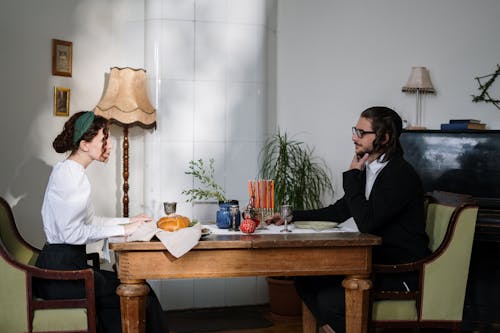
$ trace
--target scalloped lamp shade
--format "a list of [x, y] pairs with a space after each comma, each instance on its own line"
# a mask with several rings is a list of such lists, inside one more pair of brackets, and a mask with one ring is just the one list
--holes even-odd
[[134, 69], [129, 67], [123, 68], [113, 67], [110, 71], [108, 84], [105, 92], [101, 100], [94, 110], [95, 114], [102, 116], [119, 125], [128, 127], [137, 125], [146, 128], [151, 128], [156, 126], [156, 111], [150, 102], [147, 94], [146, 83], [147, 85], [145, 69]]

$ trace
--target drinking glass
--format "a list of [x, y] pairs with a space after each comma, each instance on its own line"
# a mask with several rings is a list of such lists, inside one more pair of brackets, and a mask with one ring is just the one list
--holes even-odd
[[236, 217], [238, 213], [239, 215], [239, 206], [237, 205], [231, 205], [229, 208], [230, 213], [232, 217], [232, 226], [228, 229], [231, 231], [238, 231], [238, 229], [236, 227]]
[[289, 230], [288, 227], [288, 222], [290, 222], [291, 221], [293, 216], [292, 217], [293, 212], [292, 205], [282, 205], [280, 208], [280, 214], [281, 216], [284, 220], [284, 229], [281, 230], [281, 232], [292, 232], [292, 230]]
[[163, 203], [164, 207], [164, 210], [166, 215], [168, 216], [172, 215], [176, 213], [176, 202], [165, 202]]

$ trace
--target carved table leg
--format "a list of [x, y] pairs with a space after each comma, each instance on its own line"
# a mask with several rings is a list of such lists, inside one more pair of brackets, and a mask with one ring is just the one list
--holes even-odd
[[146, 297], [150, 290], [148, 286], [146, 285], [144, 280], [137, 280], [130, 282], [122, 282], [117, 289], [117, 293], [120, 297], [121, 316], [122, 324], [122, 333], [145, 333], [146, 315]]
[[352, 276], [348, 276], [343, 280], [342, 284], [345, 289], [346, 295], [345, 294], [346, 310], [346, 333], [367, 333], [369, 300], [369, 291], [372, 287], [372, 283], [368, 276], [360, 275], [354, 275]]

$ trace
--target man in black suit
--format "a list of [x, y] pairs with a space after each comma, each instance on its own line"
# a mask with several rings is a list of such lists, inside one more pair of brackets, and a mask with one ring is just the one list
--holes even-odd
[[[399, 138], [402, 131], [402, 121], [399, 115], [389, 107], [370, 107], [362, 112], [356, 126], [352, 128], [352, 137], [355, 153], [349, 169], [343, 173], [343, 188], [345, 193], [343, 197], [330, 206], [315, 210], [295, 211], [293, 220], [321, 220], [341, 222], [353, 218], [360, 232], [373, 234], [382, 237], [382, 245], [373, 249], [373, 262], [381, 264], [393, 264], [411, 262], [421, 259], [429, 254], [428, 245], [428, 238], [425, 232], [424, 197], [420, 178], [409, 163], [404, 160]], [[336, 333], [345, 333], [345, 309], [344, 290], [341, 284], [343, 277], [333, 276], [296, 278], [297, 290], [302, 299], [326, 331], [334, 329]], [[387, 277], [376, 281], [374, 287], [393, 290], [415, 290], [418, 286], [417, 276], [408, 275], [403, 277]], [[280, 223], [280, 216], [275, 216], [275, 222]]]

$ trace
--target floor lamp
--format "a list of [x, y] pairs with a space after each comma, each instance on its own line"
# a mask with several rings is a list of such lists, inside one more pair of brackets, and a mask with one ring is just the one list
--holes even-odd
[[411, 71], [410, 76], [405, 86], [401, 87], [403, 92], [414, 93], [416, 94], [416, 126], [411, 126], [410, 129], [426, 129], [423, 125], [422, 102], [422, 94], [431, 93], [435, 93], [435, 90], [430, 79], [429, 72], [426, 67], [412, 67]]
[[147, 93], [146, 71], [143, 69], [136, 69], [128, 67], [123, 68], [113, 67], [110, 71], [108, 83], [102, 98], [94, 110], [95, 114], [109, 119], [112, 124], [116, 124], [123, 127], [124, 138], [123, 143], [123, 216], [128, 218], [129, 214], [129, 199], [128, 194], [129, 186], [128, 182], [129, 174], [129, 148], [128, 131], [129, 127], [138, 126], [147, 129], [156, 127], [156, 111], [150, 102]]

